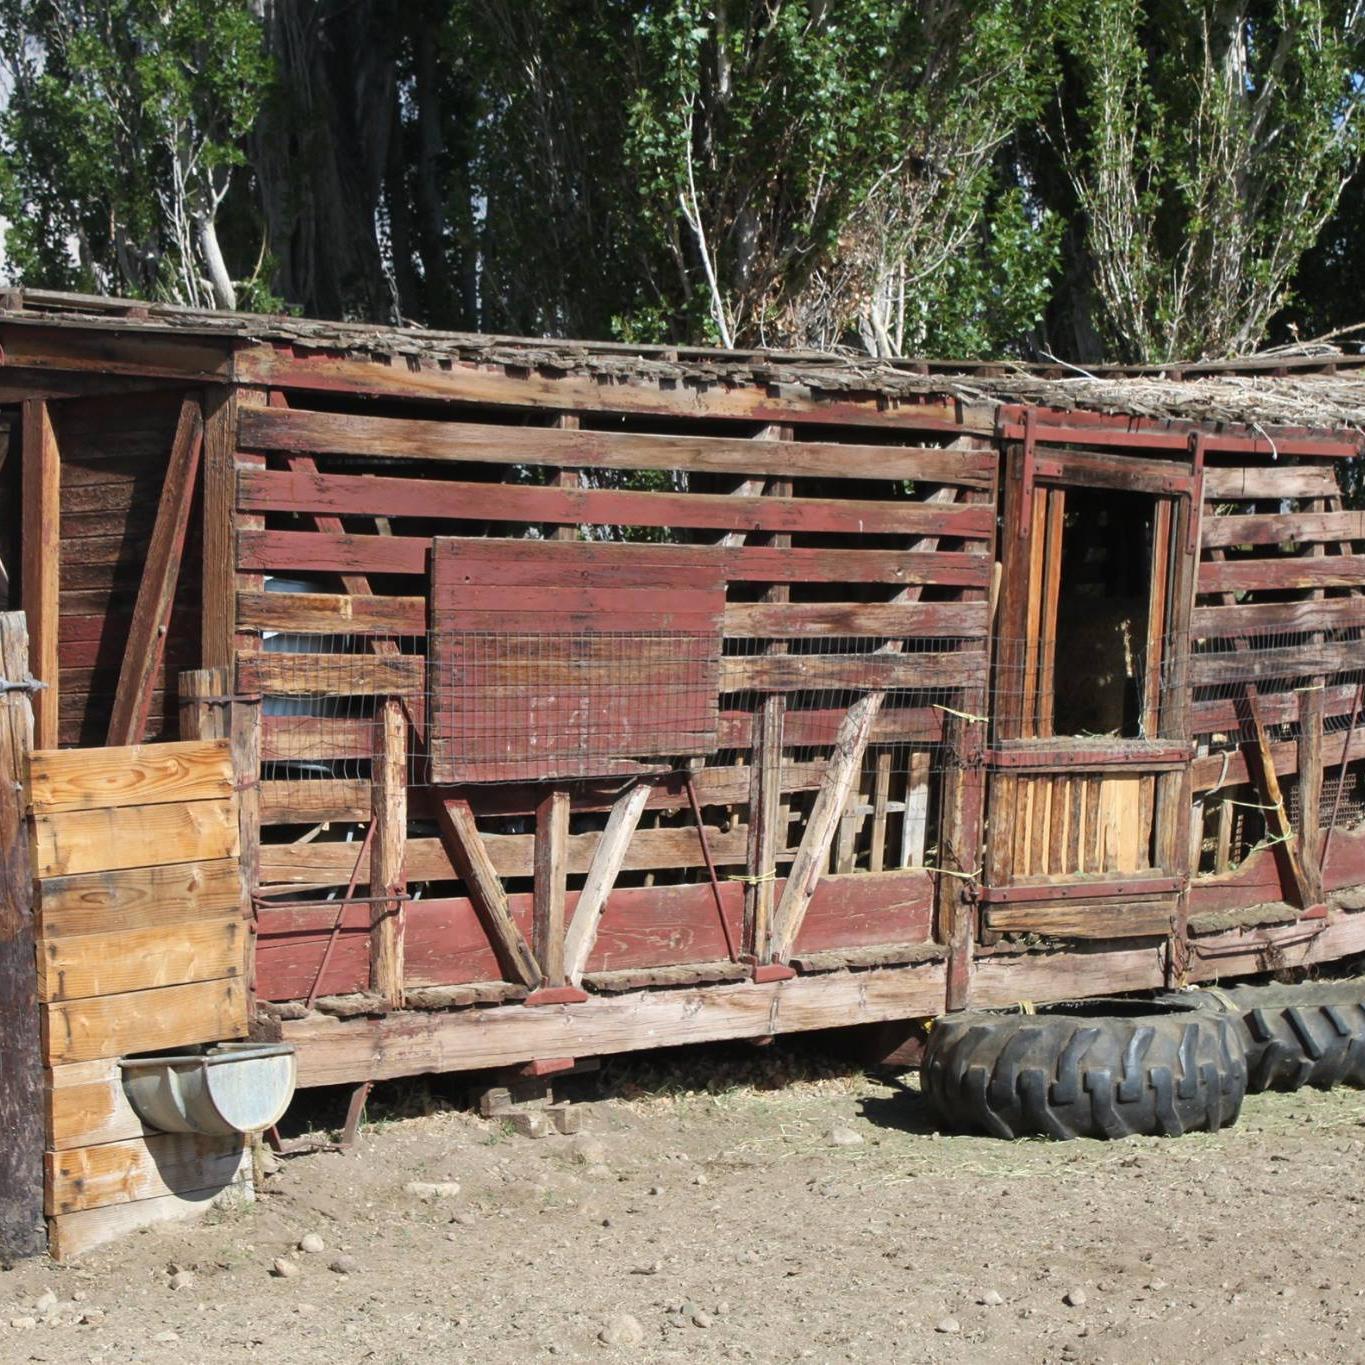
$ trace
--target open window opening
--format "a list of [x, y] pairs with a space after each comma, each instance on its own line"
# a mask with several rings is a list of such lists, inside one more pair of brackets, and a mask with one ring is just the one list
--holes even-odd
[[[1154, 733], [1165, 595], [1165, 553], [1155, 564], [1154, 548], [1162, 531], [1161, 501], [1150, 494], [1073, 486], [1051, 491], [1048, 500], [1062, 503], [1051, 515], [1060, 517], [1060, 552], [1051, 568], [1056, 586], [1049, 612], [1052, 629], [1052, 733], [1063, 736], [1145, 737]], [[1048, 540], [1056, 547], [1056, 527]]]

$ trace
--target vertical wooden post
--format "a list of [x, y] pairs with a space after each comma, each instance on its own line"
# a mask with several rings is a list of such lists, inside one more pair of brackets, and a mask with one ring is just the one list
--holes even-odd
[[235, 445], [235, 406], [231, 389], [218, 387], [206, 390], [204, 412], [201, 595], [201, 661], [206, 668], [230, 666], [233, 662], [235, 620], [237, 551], [234, 514], [236, 498]]
[[951, 1011], [965, 1008], [969, 1002], [974, 955], [975, 908], [979, 883], [983, 807], [985, 792], [982, 723], [949, 712], [945, 717], [945, 763], [942, 787], [938, 886], [936, 899], [940, 939], [948, 945], [946, 1008]]
[[[370, 862], [370, 895], [375, 898], [398, 897], [405, 891], [404, 865], [407, 827], [407, 765], [406, 720], [400, 698], [385, 698], [376, 716], [372, 769], [372, 818], [374, 825]], [[370, 988], [396, 1007], [403, 1004], [405, 959], [405, 908], [403, 900], [375, 899], [371, 908], [370, 965]]]
[[226, 668], [183, 670], [178, 676], [179, 718], [179, 738], [183, 740], [230, 738], [230, 711], [231, 671]]
[[[254, 897], [260, 881], [260, 823], [261, 707], [259, 698], [234, 698], [230, 706], [229, 733], [234, 779], [238, 788], [240, 882], [243, 914], [253, 931], [249, 935], [247, 974], [247, 1007], [249, 1020], [254, 1015], [255, 969], [255, 910]], [[216, 674], [232, 677], [231, 670], [210, 670]]]
[[556, 787], [537, 806], [534, 845], [533, 928], [533, 951], [541, 967], [544, 987], [553, 989], [565, 986], [565, 916], [570, 804], [568, 790]]
[[757, 961], [768, 961], [769, 939], [773, 916], [778, 837], [786, 835], [781, 820], [782, 756], [785, 698], [779, 694], [764, 698], [754, 714], [747, 867], [745, 933], [747, 949]]
[[59, 742], [59, 671], [58, 638], [60, 560], [60, 457], [47, 401], [35, 399], [23, 402], [22, 435], [22, 605], [28, 620], [29, 650], [34, 675], [47, 686], [33, 696], [34, 742], [37, 748], [56, 748]]
[[[581, 488], [582, 480], [578, 470], [572, 469], [559, 469], [554, 471], [551, 481], [552, 486], [562, 488]], [[563, 525], [556, 527], [550, 538], [561, 541], [574, 541], [578, 539], [580, 529], [575, 525]], [[566, 413], [558, 416], [553, 422], [553, 426], [559, 429], [576, 430], [582, 425], [579, 415]]]
[[1305, 881], [1305, 896], [1314, 907], [1322, 902], [1324, 893], [1321, 866], [1321, 800], [1323, 781], [1323, 692], [1320, 686], [1298, 691], [1299, 723], [1298, 757], [1299, 825], [1299, 845]]
[[33, 894], [25, 800], [29, 756], [33, 746], [33, 716], [26, 684], [30, 681], [27, 632], [24, 613], [0, 613], [0, 673], [9, 686], [0, 696], [0, 1054], [0, 1246], [0, 1257], [39, 1255], [45, 1248], [43, 1151], [45, 1146]]

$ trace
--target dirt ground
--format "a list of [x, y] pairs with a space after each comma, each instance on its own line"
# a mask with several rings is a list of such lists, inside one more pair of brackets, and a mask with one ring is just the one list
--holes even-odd
[[[357, 1151], [290, 1157], [248, 1211], [144, 1233], [67, 1266], [27, 1261], [0, 1275], [0, 1360], [70, 1362], [381, 1362], [573, 1360], [936, 1361], [1358, 1361], [1365, 1357], [1365, 1270], [1360, 1255], [1365, 1099], [1359, 1091], [1250, 1096], [1238, 1126], [1217, 1136], [1055, 1144], [940, 1135], [909, 1077], [875, 1078], [796, 1043], [761, 1050], [710, 1049], [609, 1063], [575, 1137], [522, 1138], [470, 1112], [453, 1086], [404, 1085], [377, 1091]], [[340, 1122], [340, 1096], [314, 1099], [314, 1122]], [[310, 1233], [323, 1249], [297, 1249]], [[410, 1181], [444, 1187], [413, 1193]]]

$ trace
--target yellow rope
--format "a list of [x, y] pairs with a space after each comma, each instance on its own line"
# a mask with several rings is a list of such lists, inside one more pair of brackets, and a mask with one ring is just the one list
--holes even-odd
[[936, 709], [974, 723], [985, 723], [989, 720], [988, 716], [969, 713], [941, 704], [933, 704], [931, 709]]
[[727, 876], [726, 880], [733, 881], [749, 885], [755, 885], [768, 882], [775, 881], [778, 875], [775, 868], [764, 873], [755, 875], [733, 874]]

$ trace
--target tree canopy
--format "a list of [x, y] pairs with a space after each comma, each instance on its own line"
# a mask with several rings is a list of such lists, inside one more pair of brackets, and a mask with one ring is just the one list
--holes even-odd
[[0, 122], [0, 211], [6, 220], [6, 267], [15, 281], [223, 307], [290, 308], [304, 313], [485, 331], [848, 349], [879, 355], [1054, 355], [1077, 362], [1244, 353], [1268, 339], [1360, 320], [1345, 312], [1365, 210], [1357, 182], [1365, 0], [732, 0], [140, 0], [0, 0], [0, 48], [9, 94]]

